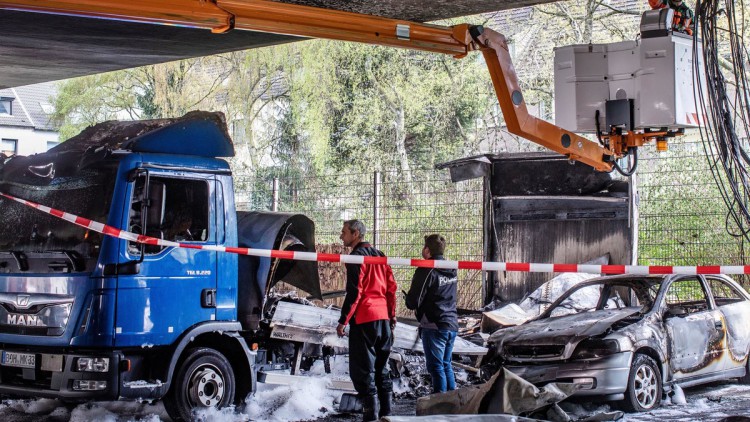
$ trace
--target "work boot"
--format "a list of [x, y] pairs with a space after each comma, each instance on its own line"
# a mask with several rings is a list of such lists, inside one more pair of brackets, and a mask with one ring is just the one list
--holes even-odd
[[378, 398], [376, 395], [362, 397], [363, 413], [363, 422], [369, 422], [376, 421], [379, 419], [378, 415], [380, 410]]
[[391, 415], [392, 397], [392, 392], [385, 392], [378, 395], [379, 400], [379, 405], [380, 407], [378, 415], [380, 418]]

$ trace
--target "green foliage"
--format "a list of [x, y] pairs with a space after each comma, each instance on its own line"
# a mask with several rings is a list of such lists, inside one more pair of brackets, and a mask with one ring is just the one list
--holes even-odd
[[103, 121], [115, 119], [123, 112], [133, 111], [135, 103], [135, 92], [126, 89], [121, 83], [120, 72], [112, 72], [81, 78], [71, 79], [60, 84], [54, 105], [55, 109], [53, 119], [61, 125], [60, 131], [60, 139], [64, 140], [76, 135], [86, 127]]
[[369, 168], [398, 168], [427, 167], [461, 151], [465, 144], [476, 141], [475, 122], [487, 109], [489, 93], [486, 89], [487, 73], [475, 59], [459, 60], [406, 50], [320, 40], [307, 43], [301, 51], [301, 66], [291, 79], [290, 96], [300, 127], [304, 128], [316, 168], [330, 167], [340, 171], [358, 171], [367, 163]]
[[639, 239], [639, 263], [646, 265], [689, 265], [740, 264], [744, 263], [743, 241], [728, 234], [727, 229], [733, 226], [726, 221], [727, 211], [712, 175], [702, 146], [695, 133], [677, 140], [671, 143], [669, 152], [657, 154], [650, 149], [643, 149], [638, 175], [641, 197]]

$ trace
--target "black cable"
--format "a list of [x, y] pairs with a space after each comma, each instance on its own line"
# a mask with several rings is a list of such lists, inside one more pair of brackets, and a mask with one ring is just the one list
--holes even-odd
[[[746, 136], [750, 125], [750, 87], [746, 64], [748, 52], [744, 42], [745, 26], [743, 13], [745, 0], [696, 0], [696, 30], [694, 34], [693, 61], [696, 73], [705, 72], [705, 80], [698, 80], [695, 96], [697, 105], [704, 121], [699, 130], [711, 172], [727, 209], [725, 228], [730, 235], [750, 241], [750, 175], [747, 170], [750, 165], [750, 153], [747, 139], [740, 136], [738, 132]], [[699, 57], [703, 59], [701, 68]]]
[[637, 148], [632, 148], [632, 154], [631, 152], [632, 160], [632, 164], [629, 163], [628, 170], [623, 170], [619, 165], [616, 160], [613, 163], [615, 169], [622, 175], [626, 177], [630, 177], [635, 173], [637, 169], [638, 161]]

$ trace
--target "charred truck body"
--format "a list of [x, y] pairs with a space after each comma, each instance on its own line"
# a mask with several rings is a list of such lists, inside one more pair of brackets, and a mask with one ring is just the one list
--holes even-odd
[[[206, 250], [141, 245], [86, 229], [7, 199], [0, 199], [3, 220], [0, 231], [0, 394], [80, 400], [130, 398], [163, 399], [172, 419], [189, 419], [193, 408], [240, 403], [255, 385], [253, 343], [264, 343], [263, 310], [267, 290], [280, 279], [320, 297], [316, 263], [280, 262]], [[235, 212], [233, 179], [228, 164], [222, 158], [235, 154], [221, 114], [193, 112], [180, 119], [133, 122], [108, 122], [93, 127], [41, 155], [5, 158], [0, 166], [0, 191], [123, 230], [185, 243], [315, 251], [313, 222], [301, 215], [242, 213]]]

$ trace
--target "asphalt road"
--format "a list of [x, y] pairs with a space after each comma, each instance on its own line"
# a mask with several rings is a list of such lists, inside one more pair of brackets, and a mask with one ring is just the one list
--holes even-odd
[[[161, 404], [152, 405], [127, 402], [97, 402], [85, 405], [67, 406], [54, 400], [3, 400], [0, 404], [0, 421], [7, 422], [59, 422], [100, 421], [115, 422], [136, 421], [153, 422], [169, 420]], [[657, 421], [662, 422], [713, 421], [736, 422], [743, 421], [750, 422], [750, 386], [742, 385], [732, 382], [721, 382], [685, 390], [686, 404], [665, 405], [654, 411], [641, 414], [626, 414], [622, 421], [627, 422], [636, 422]], [[564, 403], [563, 407], [579, 416], [599, 410], [609, 410], [608, 405], [581, 403]], [[416, 399], [399, 399], [394, 402], [394, 415], [414, 415]], [[361, 416], [348, 414], [331, 414], [316, 421], [341, 422], [361, 421]], [[234, 414], [219, 418], [224, 422], [250, 420], [242, 414]]]

